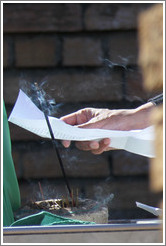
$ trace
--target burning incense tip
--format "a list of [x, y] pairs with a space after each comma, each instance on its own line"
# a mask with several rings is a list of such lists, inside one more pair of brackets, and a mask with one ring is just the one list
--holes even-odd
[[41, 185], [41, 183], [39, 181], [38, 183], [41, 195], [43, 200], [45, 200], [43, 192]]

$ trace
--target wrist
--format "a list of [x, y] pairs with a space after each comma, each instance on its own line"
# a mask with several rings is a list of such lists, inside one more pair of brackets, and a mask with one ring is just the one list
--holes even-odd
[[140, 106], [133, 110], [133, 115], [132, 113], [133, 119], [133, 124], [135, 125], [135, 129], [142, 129], [147, 127], [150, 126], [150, 117], [152, 109], [155, 107], [153, 103], [151, 102], [149, 102], [145, 104]]

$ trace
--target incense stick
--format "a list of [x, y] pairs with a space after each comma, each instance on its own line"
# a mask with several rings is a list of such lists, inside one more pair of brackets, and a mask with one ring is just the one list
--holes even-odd
[[74, 201], [73, 190], [72, 188], [71, 195], [71, 202], [73, 208], [74, 206]]
[[[72, 199], [71, 189], [70, 188], [69, 184], [64, 168], [60, 155], [58, 149], [56, 145], [56, 140], [55, 140], [51, 125], [49, 121], [49, 119], [44, 108], [43, 107], [43, 106], [39, 99], [38, 99], [40, 106], [44, 114], [46, 121], [50, 134], [52, 141], [53, 146], [56, 152], [59, 162], [62, 172], [65, 182], [71, 198]], [[43, 96], [41, 91], [36, 81], [34, 84], [35, 86], [39, 97], [43, 99], [43, 101], [45, 101], [44, 96]]]
[[67, 196], [65, 200], [66, 200], [66, 203], [67, 207], [70, 207], [69, 201]]
[[64, 209], [65, 208], [64, 197], [62, 195], [62, 208]]
[[76, 207], [78, 207], [78, 187], [76, 190]]
[[38, 183], [41, 195], [43, 200], [45, 200], [43, 192], [41, 185], [41, 183], [39, 181]]

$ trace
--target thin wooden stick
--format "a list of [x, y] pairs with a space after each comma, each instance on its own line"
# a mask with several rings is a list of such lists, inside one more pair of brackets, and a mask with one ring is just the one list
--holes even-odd
[[43, 192], [41, 185], [41, 183], [39, 181], [38, 183], [41, 195], [43, 200], [45, 200]]
[[71, 193], [72, 205], [73, 208], [75, 204], [74, 201], [73, 190], [72, 188]]
[[69, 201], [67, 196], [66, 198], [66, 206], [69, 207], [70, 207]]
[[64, 205], [64, 197], [62, 195], [62, 208], [66, 207]]
[[76, 207], [78, 207], [78, 187], [76, 190]]

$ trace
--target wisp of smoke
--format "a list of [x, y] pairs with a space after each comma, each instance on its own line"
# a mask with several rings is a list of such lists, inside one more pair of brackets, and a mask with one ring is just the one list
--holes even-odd
[[47, 82], [46, 80], [41, 82], [42, 83], [38, 83], [38, 89], [35, 84], [36, 83], [31, 83], [23, 79], [21, 79], [19, 85], [20, 89], [26, 94], [27, 94], [39, 109], [43, 111], [48, 115], [53, 115], [56, 111], [56, 103], [54, 99], [49, 95], [48, 94], [44, 89], [44, 85], [45, 86]]
[[95, 186], [95, 197], [101, 204], [106, 205], [108, 206], [112, 201], [114, 197], [114, 194], [113, 193], [104, 195], [103, 192], [103, 188], [101, 186], [97, 186], [96, 188]]
[[126, 70], [127, 70], [127, 68], [126, 64], [122, 62], [123, 63], [115, 63], [107, 59], [104, 59], [104, 62], [105, 66], [106, 66], [112, 69], [116, 67], [122, 68]]

